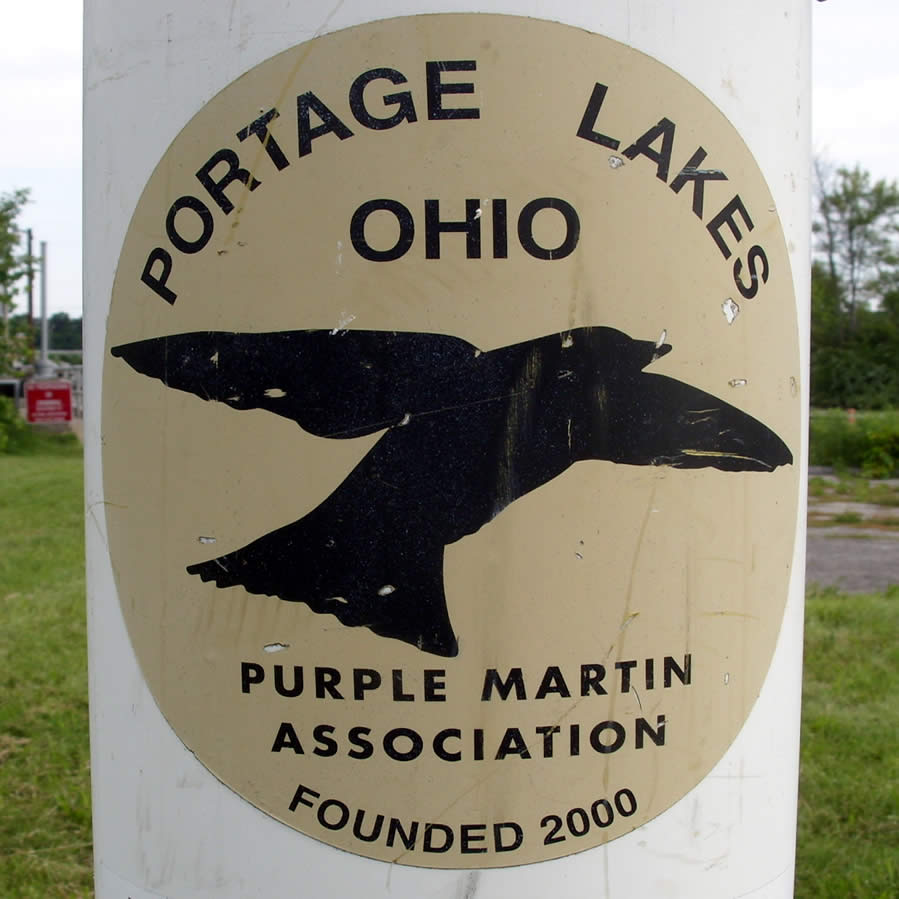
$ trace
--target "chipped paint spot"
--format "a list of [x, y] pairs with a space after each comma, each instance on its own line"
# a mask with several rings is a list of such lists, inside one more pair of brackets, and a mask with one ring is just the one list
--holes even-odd
[[396, 588], [390, 584], [386, 584], [377, 590], [378, 596], [387, 596], [395, 592]]
[[574, 342], [571, 333], [568, 333], [562, 336], [562, 344], [561, 344], [563, 348], [568, 348], [572, 347]]
[[624, 159], [619, 156], [615, 155], [610, 155], [608, 161], [609, 167], [614, 170], [621, 168], [625, 165]]
[[283, 397], [287, 395], [283, 389], [279, 388], [269, 388], [264, 391], [266, 397], [273, 398], [279, 398]]
[[724, 683], [726, 687], [729, 684], [730, 676], [729, 672], [726, 672], [724, 676]]
[[334, 336], [346, 331], [349, 324], [356, 319], [356, 315], [342, 312], [337, 324], [329, 333]]
[[734, 378], [728, 381], [729, 386], [734, 388], [743, 387], [747, 385], [748, 383], [747, 379], [743, 378]]
[[217, 367], [219, 363], [219, 353], [217, 350], [209, 359], [210, 362]]
[[347, 604], [347, 599], [341, 596], [334, 596], [326, 598], [328, 602], [338, 602], [342, 604]]
[[274, 653], [283, 651], [289, 648], [290, 644], [278, 642], [263, 645], [263, 651], [267, 653]]
[[399, 427], [408, 425], [411, 420], [411, 413], [406, 412], [403, 417], [398, 423]]
[[728, 325], [733, 324], [740, 312], [740, 307], [733, 299], [729, 297], [722, 304], [722, 310]]
[[212, 536], [204, 536], [200, 535], [197, 539], [200, 544], [216, 544], [216, 537]]
[[475, 212], [474, 216], [474, 220], [476, 220], [480, 219], [483, 213], [483, 209], [479, 207]]
[[798, 384], [797, 380], [794, 376], [790, 376], [790, 390], [791, 396], [796, 397], [798, 394]]
[[661, 347], [666, 342], [668, 333], [666, 329], [663, 328], [657, 340], [655, 345], [657, 349]]

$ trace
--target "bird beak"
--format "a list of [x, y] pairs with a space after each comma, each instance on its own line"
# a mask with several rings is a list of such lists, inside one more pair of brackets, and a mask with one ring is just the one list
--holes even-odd
[[665, 465], [680, 468], [713, 468], [724, 471], [750, 471], [769, 472], [793, 462], [792, 453], [780, 437], [760, 421], [718, 398], [675, 379], [659, 375], [641, 373], [616, 385], [609, 392], [613, 394], [630, 393], [626, 402], [617, 401], [609, 404], [607, 426], [614, 437], [609, 446], [613, 461], [629, 464]]

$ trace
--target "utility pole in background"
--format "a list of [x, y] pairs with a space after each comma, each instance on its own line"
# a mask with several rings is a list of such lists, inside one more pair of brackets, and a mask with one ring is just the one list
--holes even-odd
[[[41, 337], [40, 356], [36, 365], [36, 371], [37, 377], [42, 378], [50, 377], [54, 371], [49, 360], [49, 341], [47, 307], [47, 242], [41, 240], [40, 273]], [[32, 275], [29, 260], [29, 290]], [[30, 230], [29, 232], [29, 245], [30, 243]]]
[[32, 251], [33, 235], [32, 229], [28, 228], [26, 232], [27, 238], [27, 291], [28, 303], [27, 320], [30, 329], [33, 323], [33, 297], [34, 271]]

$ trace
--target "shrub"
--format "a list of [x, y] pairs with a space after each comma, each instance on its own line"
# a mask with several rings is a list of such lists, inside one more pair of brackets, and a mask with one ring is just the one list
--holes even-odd
[[855, 424], [851, 423], [845, 410], [817, 410], [812, 413], [810, 422], [809, 445], [809, 464], [831, 466], [838, 469], [860, 469], [866, 477], [879, 478], [899, 475], [899, 412], [859, 412]]
[[0, 396], [0, 452], [16, 452], [26, 447], [29, 442], [30, 430], [25, 422], [19, 414], [14, 401], [8, 397]]

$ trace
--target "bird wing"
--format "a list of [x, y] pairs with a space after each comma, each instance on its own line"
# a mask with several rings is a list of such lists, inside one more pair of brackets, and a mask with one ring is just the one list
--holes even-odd
[[366, 435], [400, 423], [419, 408], [435, 408], [453, 401], [459, 374], [468, 370], [480, 351], [470, 343], [449, 335], [413, 332], [300, 330], [263, 333], [194, 332], [141, 340], [112, 347], [112, 355], [123, 359], [136, 371], [162, 381], [167, 386], [239, 409], [259, 408], [293, 420], [316, 437], [349, 438]]

